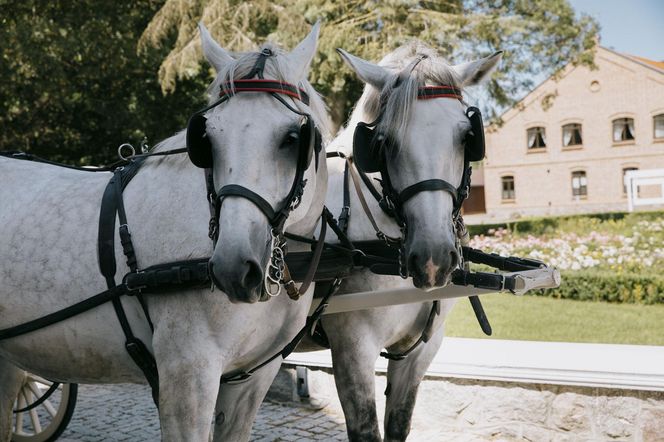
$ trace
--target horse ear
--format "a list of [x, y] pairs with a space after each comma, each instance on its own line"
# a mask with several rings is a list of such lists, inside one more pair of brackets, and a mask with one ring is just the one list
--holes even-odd
[[488, 57], [454, 66], [452, 66], [458, 77], [462, 87], [473, 86], [478, 84], [487, 79], [497, 66], [499, 61], [501, 60], [503, 51], [498, 51]]
[[364, 60], [349, 53], [338, 47], [337, 51], [350, 68], [359, 76], [361, 80], [373, 86], [381, 91], [391, 74], [388, 71], [382, 67]]
[[287, 56], [290, 68], [295, 78], [299, 81], [306, 78], [310, 64], [316, 52], [318, 38], [320, 30], [320, 21], [317, 21], [313, 26], [310, 32]]
[[214, 40], [209, 32], [202, 22], [199, 22], [199, 30], [201, 38], [203, 53], [208, 62], [214, 67], [217, 72], [221, 71], [227, 64], [234, 61], [227, 51], [225, 50]]

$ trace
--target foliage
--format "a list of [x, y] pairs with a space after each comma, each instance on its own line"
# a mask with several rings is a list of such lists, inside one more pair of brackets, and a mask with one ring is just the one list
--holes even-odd
[[572, 215], [553, 217], [528, 218], [510, 222], [474, 225], [467, 226], [471, 235], [486, 235], [495, 230], [505, 229], [514, 234], [529, 234], [536, 235], [551, 234], [557, 232], [565, 232], [588, 233], [599, 229], [613, 233], [626, 233], [631, 232], [636, 224], [642, 221], [656, 221], [664, 217], [664, 212], [655, 211], [634, 213], [620, 212], [613, 212], [590, 214]]
[[[581, 302], [572, 300], [535, 297], [527, 296], [519, 297], [508, 294], [490, 294], [481, 297], [483, 305], [493, 329], [492, 339], [506, 339], [561, 342], [583, 342], [646, 345], [664, 345], [664, 335], [661, 331], [664, 320], [664, 305], [611, 304], [600, 302]], [[446, 336], [478, 338], [487, 338], [481, 331], [469, 302], [460, 298], [446, 321]]]
[[165, 54], [163, 50], [144, 51], [138, 56], [136, 50], [140, 34], [162, 4], [163, 0], [149, 0], [141, 2], [103, 2], [91, 0], [42, 2], [35, 0], [0, 1], [0, 47], [2, 55], [0, 70], [0, 150], [24, 150], [56, 160], [80, 164], [101, 163], [116, 159], [116, 149], [119, 144], [129, 141], [136, 146], [145, 135], [153, 143], [185, 126], [187, 115], [205, 101], [204, 92], [208, 79], [202, 76], [182, 82], [178, 94], [163, 96], [155, 73]]
[[416, 37], [437, 48], [454, 63], [489, 55], [497, 50], [505, 50], [502, 66], [487, 87], [497, 106], [511, 105], [522, 92], [532, 87], [531, 77], [544, 73], [554, 73], [569, 62], [592, 65], [592, 49], [595, 45], [596, 23], [587, 16], [577, 17], [567, 0], [481, 0], [451, 0], [433, 1], [397, 0], [383, 1], [361, 0], [334, 1], [329, 0], [200, 0], [193, 2], [186, 0], [167, 0], [147, 28], [141, 39], [141, 47], [169, 47], [169, 36], [178, 35], [158, 74], [165, 91], [174, 90], [177, 80], [197, 73], [202, 59], [195, 22], [201, 20], [224, 47], [237, 51], [253, 49], [256, 43], [270, 38], [285, 47], [292, 47], [308, 32], [310, 25], [321, 19], [323, 24], [318, 54], [313, 64], [310, 80], [316, 89], [326, 96], [336, 123], [341, 124], [361, 92], [362, 85], [344, 64], [334, 50], [339, 47], [363, 58], [377, 61], [389, 51]]
[[651, 304], [664, 302], [664, 220], [660, 212], [630, 214], [612, 214], [536, 219], [511, 224], [509, 228], [501, 227], [488, 229], [472, 237], [471, 246], [503, 255], [522, 256], [537, 259], [563, 270], [561, 288], [554, 290], [547, 290], [531, 294], [568, 299]]
[[532, 295], [553, 297], [559, 299], [570, 299], [584, 301], [599, 301], [621, 303], [643, 304], [647, 305], [656, 304], [664, 304], [664, 277], [660, 275], [648, 274], [613, 272], [598, 270], [584, 270], [580, 271], [562, 271], [562, 281], [559, 289], [534, 291]]
[[491, 231], [489, 235], [480, 235], [472, 238], [471, 245], [476, 248], [485, 249], [504, 255], [512, 255], [525, 256], [543, 261], [564, 270], [578, 270], [586, 268], [600, 268], [608, 271], [621, 272], [648, 272], [664, 270], [664, 220], [647, 221], [643, 220], [630, 226], [628, 231], [625, 227], [627, 221], [595, 223], [598, 227], [585, 232], [581, 229], [568, 230], [560, 229], [537, 236], [529, 233], [517, 233], [502, 229]]

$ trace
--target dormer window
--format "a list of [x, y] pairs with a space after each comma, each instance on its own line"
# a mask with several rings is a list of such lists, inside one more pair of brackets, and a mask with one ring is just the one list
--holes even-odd
[[635, 139], [634, 120], [631, 118], [620, 118], [613, 121], [613, 142], [619, 142], [630, 141]]
[[541, 149], [546, 148], [546, 142], [545, 127], [534, 127], [527, 129], [527, 145], [528, 149]]
[[583, 144], [582, 139], [581, 124], [575, 123], [567, 124], [562, 127], [563, 143], [563, 147], [574, 146], [578, 146]]

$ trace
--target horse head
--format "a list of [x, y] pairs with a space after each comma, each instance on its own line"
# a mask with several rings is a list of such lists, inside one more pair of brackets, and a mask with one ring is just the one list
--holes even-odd
[[213, 216], [215, 247], [209, 263], [210, 274], [216, 286], [226, 292], [233, 302], [253, 302], [269, 299], [270, 289], [268, 277], [274, 278], [282, 250], [281, 235], [287, 227], [292, 233], [310, 235], [321, 213], [327, 182], [327, 173], [324, 155], [320, 155], [322, 139], [328, 132], [328, 120], [323, 102], [306, 79], [310, 63], [315, 53], [319, 28], [317, 23], [308, 36], [291, 52], [287, 53], [270, 44], [263, 45], [258, 52], [231, 54], [220, 46], [201, 24], [200, 30], [204, 55], [218, 74], [209, 89], [211, 101], [208, 107], [194, 114], [188, 126], [187, 143], [192, 163], [209, 171], [211, 198], [215, 212]]
[[401, 47], [389, 54], [377, 65], [340, 50], [341, 56], [367, 85], [351, 120], [351, 126], [356, 125], [354, 143], [354, 160], [359, 169], [367, 173], [379, 172], [383, 195], [381, 206], [402, 228], [401, 266], [403, 276], [410, 274], [416, 287], [426, 289], [448, 284], [452, 272], [461, 262], [457, 225], [465, 188], [469, 186], [470, 162], [481, 160], [484, 154], [483, 131], [479, 110], [467, 107], [462, 98], [462, 88], [478, 84], [493, 71], [501, 57], [500, 52], [485, 58], [452, 67], [432, 49], [417, 41]]

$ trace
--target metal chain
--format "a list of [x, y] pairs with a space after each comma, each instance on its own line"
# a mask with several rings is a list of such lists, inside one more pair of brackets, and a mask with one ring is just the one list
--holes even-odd
[[282, 283], [284, 275], [285, 263], [285, 240], [273, 230], [271, 232], [271, 255], [268, 264], [264, 282], [264, 290], [267, 295], [271, 297], [275, 297], [279, 295], [282, 289]]

